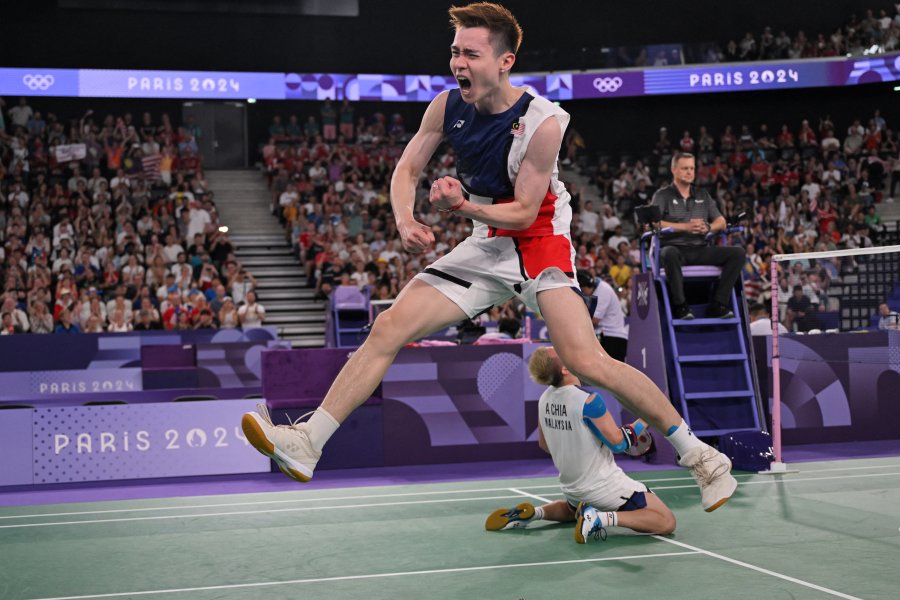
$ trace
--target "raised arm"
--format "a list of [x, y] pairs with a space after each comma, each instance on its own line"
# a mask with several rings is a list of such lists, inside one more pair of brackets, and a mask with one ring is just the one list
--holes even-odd
[[413, 253], [419, 253], [431, 246], [434, 242], [434, 235], [429, 227], [416, 221], [414, 212], [415, 192], [419, 177], [443, 138], [443, 123], [447, 94], [443, 92], [432, 101], [426, 110], [419, 129], [407, 145], [393, 173], [390, 191], [391, 203], [404, 250]]
[[464, 200], [460, 182], [452, 177], [445, 177], [436, 181], [431, 192], [431, 202], [441, 210], [452, 209], [462, 215], [498, 228], [516, 230], [526, 229], [534, 222], [549, 188], [551, 176], [558, 156], [562, 138], [562, 130], [556, 118], [549, 117], [538, 128], [530, 142], [516, 179], [513, 202], [490, 205], [480, 205]]

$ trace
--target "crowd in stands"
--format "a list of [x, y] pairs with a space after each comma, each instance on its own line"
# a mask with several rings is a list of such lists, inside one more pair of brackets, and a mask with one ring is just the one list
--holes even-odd
[[746, 62], [764, 60], [798, 59], [886, 53], [900, 49], [900, 2], [892, 10], [884, 9], [867, 9], [862, 17], [852, 14], [843, 25], [835, 27], [833, 31], [808, 34], [802, 29], [791, 35], [786, 29], [776, 29], [768, 25], [759, 35], [747, 31], [738, 41], [733, 39], [724, 44], [707, 44], [687, 58], [687, 62], [713, 63], [720, 62]]
[[10, 106], [0, 98], [0, 301], [1, 335], [28, 333], [120, 332], [157, 329], [176, 330], [258, 326], [266, 314], [256, 303], [252, 278], [234, 257], [235, 246], [220, 228], [213, 195], [205, 179], [197, 143], [202, 133], [190, 120], [177, 127], [166, 113], [155, 118], [148, 111], [135, 118], [130, 112], [98, 118], [90, 110], [80, 117], [67, 118], [43, 111], [23, 97]]
[[[745, 212], [745, 230], [730, 241], [747, 247], [746, 282], [748, 301], [764, 300], [770, 293], [768, 262], [773, 254], [869, 246], [880, 243], [883, 227], [874, 205], [897, 193], [900, 182], [897, 136], [878, 110], [839, 131], [828, 115], [814, 123], [784, 124], [772, 131], [766, 125], [730, 127], [713, 133], [703, 126], [671, 138], [665, 127], [642, 159], [588, 158], [580, 134], [571, 130], [563, 149], [563, 164], [579, 165], [593, 184], [583, 203], [578, 185], [568, 182], [574, 213], [572, 234], [578, 267], [608, 281], [619, 293], [623, 307], [628, 311], [631, 273], [640, 266], [639, 234], [632, 215], [635, 207], [649, 203], [655, 190], [670, 182], [669, 159], [676, 149], [697, 156], [697, 184], [709, 190], [729, 220]], [[263, 151], [266, 173], [272, 188], [272, 210], [280, 217], [313, 286], [325, 297], [335, 285], [359, 285], [374, 299], [392, 299], [415, 274], [459, 243], [472, 231], [469, 221], [432, 210], [427, 200], [431, 180], [456, 173], [452, 148], [442, 147], [428, 165], [417, 190], [419, 219], [435, 228], [436, 245], [428, 254], [413, 256], [401, 251], [389, 201], [390, 175], [402, 151], [402, 120], [390, 119], [397, 129], [391, 132], [383, 115], [357, 119], [348, 114], [340, 131], [323, 129], [324, 114], [307, 118], [301, 131], [296, 115], [288, 118], [292, 131], [274, 119]], [[785, 274], [783, 301], [791, 295], [789, 286], [800, 283], [818, 310], [828, 309], [828, 286], [840, 273], [823, 266], [816, 272]], [[346, 102], [342, 110], [353, 111]]]
[[[775, 132], [765, 125], [728, 127], [715, 133], [702, 126], [673, 139], [663, 127], [654, 146], [644, 159], [614, 164], [607, 156], [596, 165], [581, 161], [601, 192], [603, 205], [597, 208], [586, 202], [576, 219], [573, 233], [578, 242], [580, 267], [590, 268], [591, 261], [598, 274], [615, 280], [626, 296], [628, 283], [619, 266], [636, 267], [638, 258], [637, 233], [623, 241], [621, 219], [628, 220], [635, 206], [645, 204], [657, 188], [670, 180], [669, 161], [674, 150], [693, 153], [697, 160], [696, 185], [708, 189], [727, 219], [735, 221], [741, 213], [746, 213], [743, 233], [733, 233], [730, 243], [744, 245], [747, 251], [745, 286], [748, 302], [768, 299], [770, 295], [769, 262], [771, 255], [865, 247], [880, 244], [886, 234], [875, 204], [894, 198], [900, 185], [900, 161], [897, 136], [877, 109], [871, 117], [854, 119], [848, 128], [840, 132], [828, 115], [812, 125], [804, 119], [798, 127], [783, 123]], [[817, 311], [832, 311], [838, 308], [829, 298], [829, 285], [840, 277], [841, 262], [811, 265], [804, 271], [783, 274], [781, 300], [785, 303], [797, 284]], [[799, 328], [813, 328], [813, 318], [799, 324]]]

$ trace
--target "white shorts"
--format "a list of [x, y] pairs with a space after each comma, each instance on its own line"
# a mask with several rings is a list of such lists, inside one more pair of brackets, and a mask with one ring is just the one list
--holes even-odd
[[529, 309], [538, 314], [537, 293], [544, 290], [565, 287], [580, 289], [575, 278], [574, 249], [568, 235], [557, 235], [525, 238], [497, 237], [481, 238], [469, 237], [450, 252], [433, 263], [415, 277], [433, 286], [459, 306], [471, 318], [515, 296], [519, 297]]
[[585, 490], [569, 490], [563, 489], [563, 494], [569, 504], [576, 506], [581, 501], [601, 511], [616, 511], [636, 492], [648, 492], [646, 485], [631, 478], [619, 469], [614, 472], [593, 487]]

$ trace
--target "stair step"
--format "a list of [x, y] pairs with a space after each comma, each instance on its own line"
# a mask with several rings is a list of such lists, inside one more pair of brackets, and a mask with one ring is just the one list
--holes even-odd
[[741, 322], [739, 318], [735, 317], [726, 319], [720, 318], [697, 318], [688, 320], [678, 319], [673, 319], [671, 323], [675, 326], [698, 326], [713, 325], [736, 324]]
[[290, 342], [293, 349], [294, 348], [311, 348], [315, 347], [320, 348], [325, 346], [325, 338], [321, 336], [307, 337], [297, 337], [283, 336], [282, 339]]
[[267, 313], [265, 323], [267, 325], [290, 325], [313, 324], [321, 324], [324, 328], [325, 317], [324, 313], [306, 314], [288, 313], [290, 314], [271, 313], [266, 306]]
[[305, 272], [300, 265], [294, 264], [293, 265], [253, 266], [252, 273], [257, 279], [261, 277], [270, 278], [276, 277], [293, 278], [299, 277], [305, 280]]
[[260, 302], [264, 304], [271, 300], [289, 300], [312, 301], [316, 293], [314, 289], [308, 288], [284, 289], [275, 289], [257, 288], [257, 292]]
[[324, 314], [326, 303], [322, 301], [302, 300], [290, 299], [292, 300], [279, 300], [267, 301], [264, 306], [267, 312], [278, 311], [298, 311], [303, 314], [318, 312]]
[[300, 267], [293, 256], [287, 256], [279, 254], [275, 255], [267, 256], [262, 255], [256, 256], [250, 256], [245, 258], [238, 255], [242, 265], [248, 267], [256, 266], [261, 267], [289, 266], [299, 269]]
[[685, 393], [685, 400], [700, 399], [734, 398], [749, 397], [754, 397], [755, 395], [752, 390], [738, 390], [734, 391], [702, 392]]
[[682, 363], [704, 363], [713, 362], [736, 361], [741, 361], [746, 359], [746, 355], [742, 354], [719, 354], [715, 355], [695, 355], [679, 356], [678, 361]]
[[[315, 289], [306, 287], [305, 282], [302, 278], [289, 278], [273, 279], [266, 278], [258, 281], [257, 289], [262, 290], [280, 290], [292, 289], [298, 292], [309, 292], [310, 297], [315, 293]], [[304, 293], [302, 297], [307, 297]]]
[[235, 253], [239, 259], [251, 257], [259, 257], [263, 256], [267, 257], [278, 256], [287, 256], [293, 258], [294, 256], [293, 251], [289, 246], [285, 245], [282, 247], [260, 246], [243, 247]]
[[287, 325], [279, 328], [280, 334], [285, 337], [298, 335], [317, 334], [324, 334], [325, 326], [324, 322], [319, 324], [311, 324]]
[[248, 233], [246, 234], [236, 234], [231, 236], [233, 241], [239, 244], [243, 242], [245, 243], [260, 242], [278, 242], [285, 243], [285, 239], [283, 235], [277, 235], [273, 233], [253, 234]]
[[311, 301], [315, 295], [315, 290], [311, 288], [291, 289], [265, 289], [257, 288], [259, 299], [263, 303], [273, 300], [302, 300]]

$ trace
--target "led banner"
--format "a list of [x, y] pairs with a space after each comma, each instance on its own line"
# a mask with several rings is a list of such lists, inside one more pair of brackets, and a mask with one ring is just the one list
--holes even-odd
[[706, 93], [711, 92], [781, 89], [842, 85], [833, 81], [830, 76], [832, 69], [829, 63], [812, 62], [808, 63], [757, 65], [736, 65], [712, 67], [678, 68], [648, 71], [645, 74], [645, 94], [653, 94]]
[[[211, 99], [333, 100], [419, 102], [429, 101], [442, 91], [456, 87], [456, 80], [448, 75], [340, 74], [326, 73], [249, 73], [231, 72], [0, 68], [0, 94], [18, 96], [107, 97]], [[666, 67], [614, 71], [570, 72], [514, 75], [510, 81], [515, 85], [526, 86], [546, 98], [558, 101], [625, 96], [762, 90], [841, 86], [900, 80], [900, 53], [868, 58], [838, 58], [800, 61]]]
[[10, 373], [0, 373], [0, 400], [32, 399], [53, 397], [76, 393], [88, 393], [101, 394], [130, 392], [142, 390], [142, 372], [140, 368], [93, 368], [84, 370], [53, 370]]
[[166, 71], [95, 70], [79, 70], [79, 96], [86, 97], [178, 98], [191, 99], [245, 99], [249, 98], [270, 99], [285, 99], [283, 74], [269, 73]]
[[33, 440], [15, 453], [26, 453], [33, 448], [33, 484], [87, 481], [261, 472], [269, 472], [269, 460], [249, 446], [241, 431], [240, 422], [243, 413], [254, 409], [256, 400], [223, 400], [218, 401], [159, 403], [152, 404], [46, 408], [33, 410]]
[[45, 96], [76, 97], [80, 96], [78, 84], [80, 71], [73, 69], [34, 69], [12, 68], [0, 68], [0, 94], [23, 96]]

